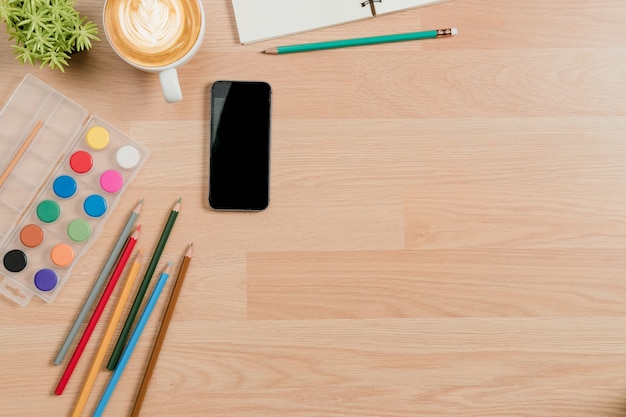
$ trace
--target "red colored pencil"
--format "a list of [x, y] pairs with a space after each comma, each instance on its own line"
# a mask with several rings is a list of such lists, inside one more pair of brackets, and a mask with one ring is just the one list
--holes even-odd
[[81, 356], [112, 293], [126, 265], [139, 236], [140, 226], [138, 226], [133, 234], [129, 239], [124, 249], [108, 283], [98, 303], [86, 328], [61, 378], [55, 390], [55, 394], [60, 395], [62, 394]]

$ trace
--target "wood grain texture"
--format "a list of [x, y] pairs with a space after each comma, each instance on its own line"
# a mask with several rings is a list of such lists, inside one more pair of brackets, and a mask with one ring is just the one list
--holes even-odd
[[[135, 70], [117, 59], [104, 37], [89, 53], [75, 55], [65, 75], [16, 63], [8, 43], [0, 48], [0, 101], [5, 102], [26, 72], [39, 77], [150, 149], [150, 159], [125, 194], [102, 234], [80, 261], [59, 297], [50, 305], [36, 300], [24, 309], [0, 297], [0, 417], [69, 415], [98, 343], [89, 344], [63, 397], [52, 394], [63, 369], [51, 363], [128, 214], [141, 196], [145, 198], [139, 247], [150, 257], [173, 200], [182, 196], [182, 209], [163, 256], [178, 268], [188, 243], [194, 243], [194, 257], [143, 406], [143, 416], [396, 417], [626, 417], [626, 104], [626, 3], [621, 0], [520, 1], [459, 0], [242, 47], [237, 40], [234, 18], [229, 1], [205, 0], [207, 31], [199, 55], [179, 70], [184, 100], [174, 106], [163, 101], [156, 76]], [[271, 206], [261, 213], [218, 213], [207, 208], [208, 154], [208, 86], [218, 79], [265, 80], [273, 87]], [[259, 51], [279, 45], [450, 27], [460, 28], [456, 38], [268, 57]], [[105, 412], [111, 416], [129, 415], [165, 308], [160, 301]], [[101, 3], [79, 0], [76, 7], [101, 26]], [[91, 414], [110, 374], [101, 371], [84, 413]], [[92, 340], [101, 339], [104, 325], [96, 327]]]

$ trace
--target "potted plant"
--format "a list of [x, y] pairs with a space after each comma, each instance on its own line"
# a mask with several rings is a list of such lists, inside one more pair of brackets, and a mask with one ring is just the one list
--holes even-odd
[[75, 8], [73, 0], [0, 0], [0, 20], [5, 23], [9, 39], [15, 41], [13, 47], [19, 61], [33, 65], [38, 62], [43, 66], [47, 65], [51, 68], [64, 72], [64, 67], [69, 65], [68, 61], [73, 53], [91, 49], [92, 41], [98, 41], [97, 32], [97, 26], [86, 18], [81, 16]]

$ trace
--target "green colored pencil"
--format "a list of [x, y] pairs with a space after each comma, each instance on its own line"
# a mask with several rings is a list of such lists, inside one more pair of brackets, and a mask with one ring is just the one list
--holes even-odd
[[456, 35], [458, 32], [456, 28], [441, 29], [426, 31], [368, 37], [322, 42], [302, 44], [296, 45], [280, 46], [262, 51], [268, 54], [283, 54], [321, 50], [339, 48], [378, 44], [406, 41], [448, 37]]
[[145, 273], [126, 320], [109, 361], [106, 368], [110, 370], [115, 370], [127, 341], [134, 321], [151, 280], [173, 227], [179, 211], [180, 211], [181, 198], [179, 197], [171, 211], [155, 249], [154, 253]]

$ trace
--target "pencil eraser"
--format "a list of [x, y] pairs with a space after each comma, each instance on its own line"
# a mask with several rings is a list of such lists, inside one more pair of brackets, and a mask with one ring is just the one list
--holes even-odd
[[458, 34], [458, 29], [456, 28], [451, 28], [451, 35], [454, 36]]

